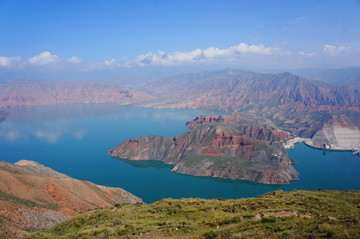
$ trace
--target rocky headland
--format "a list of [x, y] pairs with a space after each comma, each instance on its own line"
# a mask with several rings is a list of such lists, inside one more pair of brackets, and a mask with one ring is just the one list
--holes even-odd
[[[221, 115], [199, 116], [195, 119], [186, 123], [191, 129], [184, 133], [173, 137], [149, 136], [145, 136], [128, 140], [108, 152], [111, 156], [133, 160], [160, 160], [165, 163], [174, 165], [172, 171], [179, 173], [200, 176], [208, 176], [232, 179], [245, 179], [257, 182], [271, 184], [285, 184], [292, 180], [297, 179], [298, 174], [292, 166], [293, 162], [287, 155], [282, 143], [292, 137], [287, 133], [275, 128], [264, 128], [256, 124], [257, 120], [250, 115], [246, 115], [242, 118], [240, 114], [230, 116], [228, 115]], [[253, 124], [248, 124], [249, 120]]]
[[88, 182], [75, 179], [32, 161], [22, 160], [14, 164], [6, 162], [0, 162], [0, 238], [16, 238], [21, 235], [39, 230], [46, 229], [60, 222], [73, 215], [93, 209], [111, 207], [118, 204], [129, 204], [142, 203], [141, 199], [120, 188], [105, 187]]

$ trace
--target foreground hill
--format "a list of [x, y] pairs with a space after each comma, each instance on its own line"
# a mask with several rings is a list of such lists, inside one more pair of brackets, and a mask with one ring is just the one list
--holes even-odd
[[23, 80], [16, 80], [0, 84], [0, 107], [7, 106], [30, 105], [43, 105], [54, 104], [77, 103], [104, 103], [127, 104], [137, 103], [147, 101], [154, 98], [142, 92], [130, 90], [114, 84], [82, 81], [45, 81]]
[[55, 171], [49, 168], [32, 161], [22, 160], [14, 164], [4, 162], [0, 162], [0, 238], [11, 238], [26, 233], [48, 228], [78, 213], [98, 208], [111, 207], [118, 204], [140, 203], [141, 199], [120, 188], [113, 188], [101, 186], [85, 181], [81, 181]]
[[179, 200], [167, 199], [147, 205], [127, 205], [109, 209], [95, 210], [78, 215], [63, 222], [46, 231], [33, 234], [26, 237], [39, 239], [44, 238], [145, 238], [151, 239], [172, 238], [203, 238], [207, 239], [218, 238], [228, 239], [243, 238], [339, 238], [360, 238], [360, 191], [341, 192], [337, 191], [295, 191], [289, 192], [277, 191], [254, 198], [231, 200], [219, 200], [183, 199]]
[[263, 74], [252, 72], [239, 72], [229, 69], [221, 71], [205, 72], [179, 75], [151, 83], [144, 88], [150, 93], [163, 99], [158, 102], [150, 104], [147, 106], [163, 108], [201, 108], [217, 110], [235, 111], [253, 105], [262, 108], [290, 108], [298, 111], [311, 110], [355, 109], [360, 107], [360, 91], [352, 87], [332, 85], [324, 82], [309, 80], [289, 73], [273, 74]]

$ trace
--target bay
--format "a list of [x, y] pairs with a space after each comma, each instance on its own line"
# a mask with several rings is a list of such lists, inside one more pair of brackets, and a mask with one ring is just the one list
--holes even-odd
[[300, 179], [292, 182], [287, 185], [265, 185], [243, 180], [229, 180], [207, 177], [196, 177], [171, 173], [171, 166], [158, 161], [139, 161], [121, 160], [108, 156], [107, 151], [127, 139], [145, 135], [158, 135], [170, 137], [186, 131], [185, 123], [200, 114], [215, 113], [198, 110], [157, 109], [99, 104], [72, 104], [70, 105], [19, 107], [11, 108], [10, 115], [0, 125], [0, 161], [15, 162], [22, 159], [32, 160], [78, 179], [90, 181], [100, 185], [120, 187], [142, 198], [145, 202], [149, 203], [166, 198], [183, 198], [187, 197], [208, 198], [237, 198], [252, 197], [271, 191], [301, 189], [312, 190], [321, 189], [344, 190], [360, 190], [360, 157], [353, 155], [349, 152], [322, 151], [308, 147], [303, 144], [297, 144], [295, 148], [288, 151], [290, 156], [298, 162], [293, 166], [298, 170]]

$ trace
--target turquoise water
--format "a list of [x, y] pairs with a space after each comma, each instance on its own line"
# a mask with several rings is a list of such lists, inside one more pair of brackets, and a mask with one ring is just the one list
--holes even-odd
[[25, 107], [13, 108], [8, 118], [0, 124], [0, 161], [15, 162], [22, 159], [33, 160], [78, 179], [87, 180], [101, 185], [121, 187], [140, 197], [146, 202], [152, 202], [165, 198], [180, 198], [189, 197], [212, 198], [233, 198], [252, 197], [272, 190], [315, 189], [360, 190], [360, 157], [353, 155], [349, 152], [326, 152], [308, 147], [298, 143], [294, 149], [289, 150], [289, 154], [297, 161], [295, 168], [299, 171], [300, 180], [294, 181], [287, 185], [267, 185], [254, 183], [243, 180], [228, 180], [206, 177], [196, 177], [171, 173], [171, 167], [157, 161], [132, 161], [115, 159], [107, 155], [108, 150], [127, 139], [140, 136], [153, 134], [171, 137], [186, 130], [185, 122], [200, 114], [211, 113], [202, 111], [138, 108], [129, 106], [101, 105], [76, 105]]

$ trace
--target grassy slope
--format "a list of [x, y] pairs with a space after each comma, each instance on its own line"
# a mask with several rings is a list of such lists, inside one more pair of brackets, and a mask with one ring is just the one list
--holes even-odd
[[179, 200], [167, 199], [151, 204], [127, 205], [110, 209], [95, 210], [78, 215], [46, 231], [29, 235], [25, 238], [266, 238], [360, 238], [360, 191], [341, 192], [337, 191], [295, 191], [289, 192], [277, 191], [255, 198], [232, 200], [217, 200], [185, 199]]

